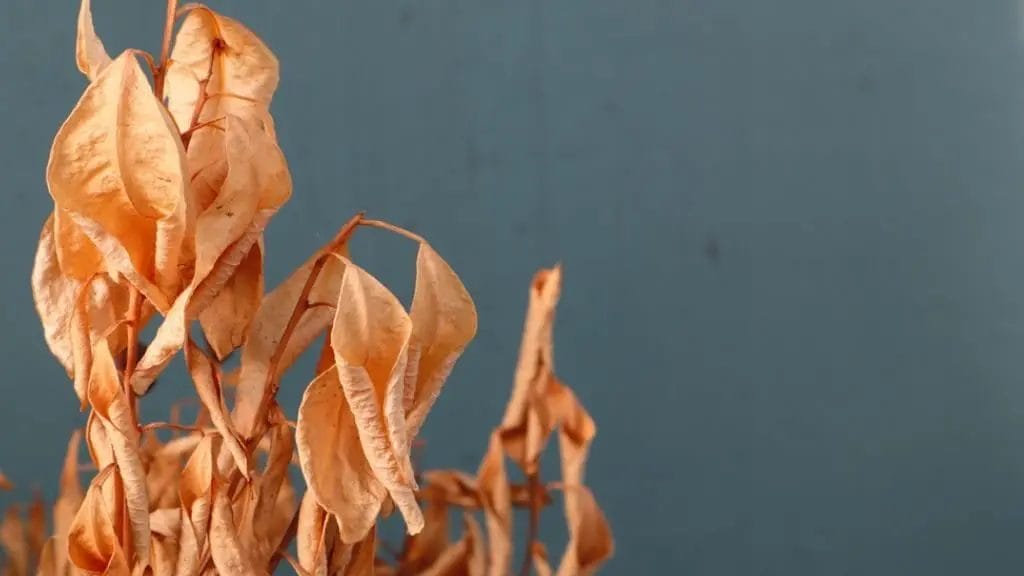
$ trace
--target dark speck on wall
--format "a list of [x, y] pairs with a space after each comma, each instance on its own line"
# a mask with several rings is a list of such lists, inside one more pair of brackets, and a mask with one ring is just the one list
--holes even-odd
[[715, 237], [708, 237], [704, 245], [704, 256], [711, 264], [718, 264], [720, 257], [720, 247], [718, 241]]

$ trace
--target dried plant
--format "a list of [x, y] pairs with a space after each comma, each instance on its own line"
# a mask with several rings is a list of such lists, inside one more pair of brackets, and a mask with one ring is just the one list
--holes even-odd
[[[279, 286], [264, 295], [263, 230], [291, 193], [290, 171], [276, 141], [269, 105], [278, 81], [278, 61], [258, 37], [240, 23], [201, 5], [169, 2], [161, 55], [129, 50], [112, 59], [94, 31], [89, 0], [82, 0], [78, 21], [77, 64], [90, 83], [54, 140], [46, 177], [55, 206], [40, 235], [31, 283], [48, 346], [66, 370], [89, 421], [69, 439], [49, 536], [44, 503], [38, 496], [25, 511], [12, 506], [0, 525], [5, 574], [269, 575], [285, 560], [301, 575], [505, 575], [513, 571], [513, 509], [530, 511], [520, 573], [553, 574], [546, 551], [538, 539], [539, 515], [561, 492], [570, 543], [555, 572], [562, 576], [591, 574], [613, 553], [608, 523], [583, 481], [583, 468], [596, 426], [571, 391], [554, 375], [552, 330], [561, 281], [561, 268], [540, 271], [534, 279], [511, 401], [475, 476], [453, 470], [417, 472], [412, 457], [417, 435], [456, 361], [477, 332], [474, 302], [453, 270], [421, 236], [358, 214]], [[410, 311], [375, 277], [352, 261], [347, 246], [351, 236], [365, 226], [383, 229], [417, 242], [416, 286]], [[183, 354], [201, 408], [193, 424], [182, 424], [177, 404], [166, 422], [139, 422], [138, 404], [177, 353]], [[282, 374], [326, 332], [316, 370], [293, 423], [275, 402]], [[378, 521], [397, 509], [409, 533], [401, 549], [389, 559], [377, 537]], [[558, 483], [541, 479], [540, 458], [549, 437], [557, 431], [562, 471]], [[526, 483], [513, 484], [506, 473], [506, 457], [522, 470]], [[154, 318], [160, 321], [151, 343], [141, 346], [139, 333]], [[288, 474], [297, 464], [308, 488], [300, 497]], [[449, 523], [453, 511], [461, 511], [461, 537], [451, 542]], [[240, 348], [240, 366], [227, 372], [221, 363]], [[87, 487], [79, 484], [82, 471], [95, 472]], [[83, 440], [92, 464], [79, 462]], [[0, 489], [12, 488], [0, 472]]]

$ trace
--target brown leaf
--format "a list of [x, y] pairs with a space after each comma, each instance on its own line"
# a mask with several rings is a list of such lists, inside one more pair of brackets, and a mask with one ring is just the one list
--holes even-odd
[[243, 344], [246, 333], [259, 307], [263, 294], [264, 287], [262, 242], [257, 242], [250, 250], [225, 285], [205, 309], [199, 313], [199, 320], [206, 338], [218, 359], [222, 360]]
[[28, 576], [30, 556], [28, 544], [26, 539], [25, 528], [19, 506], [13, 505], [6, 510], [3, 521], [0, 525], [0, 546], [5, 552], [7, 559], [5, 572], [11, 576]]
[[104, 486], [118, 483], [118, 477], [112, 467], [103, 470], [93, 481], [86, 493], [85, 498], [71, 525], [68, 538], [68, 555], [73, 565], [87, 573], [109, 574], [113, 576], [128, 576], [130, 572], [128, 561], [119, 541], [118, 536], [119, 530], [104, 494]]
[[327, 554], [325, 538], [328, 517], [324, 508], [319, 505], [314, 494], [311, 490], [307, 490], [302, 499], [300, 507], [296, 536], [297, 557], [300, 566], [308, 573], [314, 576], [327, 576]]
[[441, 500], [449, 504], [465, 508], [480, 508], [479, 490], [476, 479], [469, 475], [460, 471], [450, 470], [432, 470], [424, 473], [427, 485], [423, 492], [424, 496], [429, 500]]
[[538, 576], [552, 576], [553, 573], [550, 564], [545, 546], [539, 540], [532, 543], [531, 549], [532, 561], [535, 570]]
[[483, 576], [486, 571], [486, 556], [481, 529], [475, 518], [470, 513], [463, 513], [464, 528], [462, 540], [453, 545], [449, 546], [441, 552], [434, 564], [427, 569], [417, 573], [423, 576]]
[[[281, 284], [264, 297], [256, 316], [251, 325], [249, 334], [242, 350], [235, 405], [232, 416], [239, 432], [246, 438], [251, 438], [258, 426], [257, 417], [267, 383], [271, 359], [284, 333], [289, 317], [296, 306], [316, 261], [321, 256], [317, 254], [309, 259]], [[330, 324], [335, 312], [326, 306], [318, 306], [305, 311], [287, 344], [278, 367], [283, 373], [298, 357]], [[309, 297], [311, 302], [336, 302], [345, 265], [338, 259], [328, 258], [321, 269]]]
[[488, 542], [488, 575], [493, 576], [500, 576], [509, 572], [513, 552], [512, 539], [512, 531], [513, 519], [509, 485], [504, 462], [504, 452], [500, 432], [496, 430], [491, 435], [488, 450], [478, 470], [477, 477], [480, 498], [484, 511]]
[[214, 426], [220, 434], [226, 448], [231, 454], [238, 469], [247, 480], [249, 478], [250, 470], [247, 454], [230, 421], [224, 401], [220, 383], [220, 377], [216, 367], [199, 347], [189, 339], [186, 345], [185, 359], [199, 398], [209, 414]]
[[14, 486], [4, 474], [0, 470], [0, 490], [12, 490]]
[[[258, 545], [264, 549], [264, 561], [268, 560], [277, 548], [280, 526], [275, 526], [275, 516], [278, 509], [279, 499], [288, 480], [288, 472], [295, 446], [295, 441], [291, 428], [285, 423], [274, 425], [270, 430], [271, 446], [265, 469], [259, 480], [259, 489], [254, 512], [254, 531]], [[290, 513], [286, 522], [290, 520]]]
[[474, 303], [458, 277], [446, 262], [427, 244], [421, 242], [417, 258], [417, 281], [410, 315], [412, 324], [410, 351], [405, 388], [408, 435], [395, 450], [400, 459], [408, 454], [408, 446], [418, 432], [459, 356], [475, 335], [477, 328], [477, 316]]
[[82, 0], [78, 17], [76, 47], [76, 59], [79, 70], [88, 77], [90, 81], [94, 81], [101, 72], [112, 62], [102, 42], [96, 34], [93, 24], [90, 0]]
[[566, 505], [566, 514], [570, 532], [570, 542], [559, 566], [557, 576], [587, 576], [595, 573], [600, 566], [614, 553], [614, 544], [609, 524], [589, 489], [581, 485], [565, 485]]
[[363, 451], [379, 481], [384, 485], [404, 519], [409, 533], [414, 534], [422, 530], [423, 518], [413, 492], [414, 486], [408, 454], [403, 457], [396, 454], [394, 443], [406, 438], [403, 404], [404, 393], [403, 388], [411, 325], [411, 320], [396, 297], [375, 278], [349, 261], [345, 261], [346, 266], [338, 296], [338, 304], [331, 333], [331, 343], [335, 353], [341, 385], [356, 422]]
[[355, 544], [351, 552], [351, 559], [345, 567], [343, 574], [345, 576], [375, 576], [376, 529], [373, 527], [363, 540]]
[[54, 549], [54, 567], [56, 574], [62, 576], [66, 574], [68, 561], [66, 544], [68, 539], [68, 534], [76, 513], [81, 506], [84, 498], [84, 494], [79, 481], [78, 470], [79, 451], [82, 436], [81, 431], [76, 429], [73, 433], [68, 443], [60, 479], [60, 492], [53, 510], [54, 536], [58, 544]]
[[117, 471], [123, 481], [129, 519], [131, 526], [136, 563], [144, 568], [149, 560], [150, 531], [149, 526], [149, 500], [146, 482], [146, 474], [139, 451], [140, 438], [131, 413], [131, 407], [122, 387], [114, 361], [105, 342], [99, 342], [93, 349], [93, 361], [88, 394], [88, 398], [96, 416], [102, 424], [117, 466]]
[[315, 497], [320, 506], [336, 517], [340, 527], [342, 542], [353, 543], [362, 540], [374, 525], [386, 492], [376, 477], [359, 445], [357, 425], [341, 387], [337, 370], [333, 365], [311, 382], [304, 394], [299, 410], [296, 440], [301, 467], [309, 490]]
[[178, 285], [178, 259], [185, 231], [185, 168], [183, 147], [172, 120], [154, 94], [134, 56], [127, 51], [110, 63], [88, 88], [55, 138], [47, 171], [48, 188], [58, 207], [66, 212], [103, 255], [108, 269], [122, 275], [142, 292], [157, 309], [165, 310]]
[[417, 574], [427, 569], [435, 563], [449, 545], [449, 508], [445, 500], [439, 499], [432, 499], [428, 502], [424, 516], [425, 522], [423, 530], [418, 534], [407, 537], [400, 559], [400, 570], [405, 574]]
[[180, 576], [196, 576], [201, 568], [201, 556], [209, 531], [217, 453], [221, 441], [219, 436], [203, 436], [182, 471], [179, 487], [182, 512], [182, 528], [180, 534], [180, 547], [176, 574]]
[[231, 115], [226, 122], [225, 153], [229, 167], [226, 179], [213, 204], [199, 215], [195, 225], [195, 264], [192, 278], [188, 286], [178, 297], [132, 375], [132, 387], [141, 395], [185, 342], [188, 326], [221, 290], [258, 240], [270, 218], [291, 194], [291, 179], [283, 155], [271, 136], [250, 122]]
[[37, 492], [34, 496], [31, 504], [28, 510], [28, 520], [26, 528], [26, 534], [28, 541], [29, 554], [31, 558], [39, 558], [43, 547], [47, 538], [45, 505], [41, 495]]
[[539, 457], [555, 425], [553, 417], [549, 412], [544, 400], [549, 383], [553, 381], [553, 343], [552, 339], [555, 310], [560, 292], [561, 268], [542, 269], [535, 276], [531, 286], [529, 304], [515, 376], [514, 387], [501, 427], [506, 450], [527, 475], [536, 473]]
[[244, 116], [253, 107], [268, 108], [279, 79], [279, 67], [276, 57], [256, 35], [240, 23], [203, 6], [198, 6], [190, 12], [181, 25], [171, 57], [174, 63], [167, 81], [166, 91], [171, 111], [182, 131], [189, 126], [204, 83], [211, 100], [203, 108], [202, 120], [233, 114]]
[[259, 576], [259, 572], [253, 567], [246, 553], [239, 541], [232, 514], [231, 503], [227, 494], [227, 486], [214, 486], [214, 500], [210, 526], [210, 549], [212, 558], [219, 574], [223, 576]]
[[54, 537], [47, 539], [38, 558], [38, 562], [36, 576], [63, 576], [65, 572], [57, 572], [56, 560], [57, 548], [60, 542]]

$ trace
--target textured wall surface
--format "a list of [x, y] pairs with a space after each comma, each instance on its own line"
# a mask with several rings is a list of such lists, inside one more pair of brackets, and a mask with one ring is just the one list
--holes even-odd
[[[481, 333], [455, 372], [425, 431], [427, 465], [474, 468], [507, 398], [530, 278], [535, 268], [562, 260], [567, 277], [557, 332], [558, 369], [600, 422], [588, 477], [618, 533], [618, 553], [607, 574], [1005, 574], [1024, 569], [1024, 263], [1020, 257], [1024, 208], [1024, 50], [1017, 1], [892, 0], [429, 0], [421, 1], [209, 0], [262, 34], [282, 60], [283, 82], [274, 105], [280, 137], [294, 174], [295, 196], [268, 231], [270, 284], [280, 279], [359, 208], [427, 235], [460, 273], [479, 304]], [[52, 496], [67, 433], [81, 421], [70, 387], [46, 351], [27, 283], [36, 235], [51, 203], [42, 178], [50, 139], [85, 85], [72, 61], [76, 1], [4, 0], [0, 6], [0, 155], [5, 203], [0, 212], [3, 344], [0, 348], [0, 464], [28, 496], [33, 479]], [[162, 23], [160, 0], [93, 0], [96, 25], [111, 52], [131, 45], [156, 50]], [[413, 255], [407, 244], [368, 233], [355, 246], [355, 256], [408, 297]], [[146, 406], [150, 418], [188, 389], [179, 367]], [[294, 414], [305, 376], [300, 373], [286, 382], [283, 401]], [[545, 531], [560, 543], [557, 511]]]

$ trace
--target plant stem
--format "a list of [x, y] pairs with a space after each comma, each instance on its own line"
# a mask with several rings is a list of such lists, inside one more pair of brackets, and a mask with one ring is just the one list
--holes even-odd
[[526, 552], [519, 572], [520, 576], [527, 576], [531, 573], [533, 556], [532, 551], [535, 543], [538, 539], [541, 504], [539, 498], [541, 487], [539, 469], [539, 464], [537, 470], [528, 475], [529, 505], [529, 522], [526, 543]]
[[142, 299], [139, 289], [132, 285], [129, 289], [129, 303], [127, 329], [127, 349], [123, 382], [124, 392], [129, 401], [130, 413], [133, 423], [138, 427], [137, 404], [137, 399], [131, 384], [132, 376], [138, 361], [139, 334]]
[[167, 8], [161, 50], [160, 65], [158, 69], [159, 74], [155, 79], [155, 92], [158, 100], [162, 101], [164, 93], [164, 86], [168, 64], [170, 57], [170, 49], [177, 9], [178, 0], [167, 0]]
[[318, 277], [331, 253], [347, 242], [363, 219], [363, 213], [360, 212], [346, 223], [339, 231], [334, 238], [320, 249], [285, 328], [269, 361], [261, 401], [254, 423], [256, 428], [250, 438], [254, 448], [265, 427], [266, 415], [270, 408], [271, 402], [276, 395], [280, 386], [279, 377], [280, 364], [290, 339], [305, 312], [310, 306], [308, 299]]
[[425, 244], [427, 243], [423, 237], [410, 231], [385, 221], [378, 220], [364, 219], [358, 224], [365, 226], [383, 229], [400, 235], [419, 243]]

